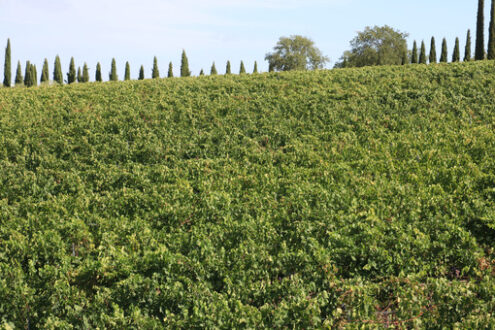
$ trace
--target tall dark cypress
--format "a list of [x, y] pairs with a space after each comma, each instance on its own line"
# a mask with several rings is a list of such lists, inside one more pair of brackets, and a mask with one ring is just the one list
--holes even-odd
[[416, 41], [414, 41], [413, 46], [411, 57], [411, 63], [413, 64], [417, 64], [418, 62], [418, 52], [417, 45]]
[[245, 74], [246, 72], [245, 66], [242, 60], [240, 64], [240, 69], [239, 74]]
[[456, 37], [454, 50], [452, 58], [452, 62], [459, 62], [460, 60], [460, 48], [459, 39], [460, 38]]
[[49, 71], [48, 60], [45, 58], [42, 69], [41, 80], [40, 78], [40, 83], [45, 83], [49, 82]]
[[4, 72], [4, 76], [3, 85], [6, 87], [11, 87], [11, 48], [10, 39], [8, 39], [6, 48], [5, 53]]
[[484, 39], [484, 0], [479, 0], [478, 3], [477, 27], [476, 43], [475, 52], [475, 60], [482, 60], [485, 58]]
[[125, 69], [125, 73], [124, 80], [128, 80], [132, 79], [130, 77], [130, 66], [129, 62], [126, 62]]
[[441, 55], [440, 62], [446, 63], [448, 60], [448, 55], [447, 42], [445, 38], [443, 38], [442, 45], [442, 50]]
[[24, 78], [24, 85], [27, 87], [31, 87], [32, 81], [32, 69], [30, 61], [26, 61], [25, 71]]
[[201, 69], [199, 75], [200, 76], [204, 76], [204, 71], [205, 70]]
[[160, 77], [158, 65], [157, 61], [157, 57], [155, 56], [153, 61], [152, 76], [153, 79], [156, 79]]
[[464, 62], [471, 61], [471, 38], [470, 29], [469, 31], [468, 29], [467, 34], [464, 59], [463, 60]]
[[213, 62], [211, 67], [210, 74], [211, 75], [217, 75], [217, 71], [216, 67], [215, 62]]
[[436, 48], [436, 44], [435, 39], [433, 36], [431, 39], [430, 51], [429, 58], [429, 62], [432, 63], [436, 63], [437, 61]]
[[144, 67], [143, 64], [140, 68], [138, 80], [144, 80], [145, 76], [144, 75]]
[[227, 61], [226, 68], [226, 75], [230, 75], [231, 73], [231, 65], [230, 61]]
[[112, 81], [118, 81], [118, 76], [117, 72], [116, 61], [114, 57], [112, 60], [111, 66], [111, 70], [109, 74], [109, 80]]
[[81, 67], [78, 67], [77, 72], [77, 81], [78, 83], [82, 83], [82, 74]]
[[67, 83], [70, 84], [74, 83], [76, 80], [76, 72], [74, 58], [72, 57], [70, 62], [69, 71], [67, 74]]
[[38, 78], [37, 80], [38, 75], [37, 74], [37, 70], [36, 65], [31, 64], [31, 80], [30, 84], [31, 86], [35, 86], [39, 85], [37, 83]]
[[95, 76], [95, 80], [96, 82], [100, 82], [104, 81], [102, 79], [102, 74], [101, 65], [98, 61], [96, 68]]
[[489, 41], [488, 45], [487, 58], [491, 60], [495, 59], [495, 0], [492, 0], [491, 5], [490, 19], [489, 30]]
[[183, 50], [181, 58], [181, 77], [188, 77], [192, 74], [191, 73], [189, 69], [188, 59], [185, 50]]
[[56, 83], [61, 84], [63, 84], [63, 75], [61, 66], [61, 62], [59, 56], [57, 55], [55, 59], [54, 68], [54, 74], [53, 79]]
[[409, 64], [408, 54], [407, 49], [407, 48], [406, 46], [402, 53], [401, 65], [404, 65]]
[[89, 82], [89, 69], [86, 63], [84, 63], [83, 69], [82, 82], [86, 83]]
[[20, 61], [18, 61], [17, 69], [16, 71], [15, 84], [16, 86], [21, 85], [23, 85], [24, 82], [23, 77], [21, 65]]
[[174, 77], [173, 70], [173, 65], [171, 61], [169, 64], [167, 77], [169, 78], [173, 78]]
[[426, 54], [425, 44], [424, 41], [422, 41], [421, 46], [419, 58], [419, 63], [421, 64], [425, 64], [427, 63]]
[[254, 63], [253, 73], [255, 74], [258, 73], [258, 65], [256, 60]]

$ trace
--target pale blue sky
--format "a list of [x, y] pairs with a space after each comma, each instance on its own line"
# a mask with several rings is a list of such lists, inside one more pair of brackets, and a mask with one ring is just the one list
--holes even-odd
[[[178, 74], [182, 48], [187, 52], [192, 73], [196, 76], [202, 67], [209, 74], [211, 63], [215, 60], [219, 73], [224, 73], [226, 60], [231, 60], [234, 73], [239, 70], [239, 61], [244, 60], [248, 71], [252, 71], [253, 64], [256, 59], [261, 70], [266, 71], [267, 67], [264, 57], [275, 45], [280, 36], [299, 34], [310, 37], [331, 61], [327, 66], [331, 68], [349, 46], [350, 40], [367, 26], [388, 25], [410, 34], [409, 42], [425, 40], [428, 49], [431, 36], [436, 36], [438, 53], [443, 36], [447, 38], [450, 56], [456, 35], [461, 39], [462, 54], [467, 29], [471, 29], [474, 44], [477, 0], [294, 0], [53, 0], [0, 0], [0, 74], [3, 70], [3, 51], [7, 38], [11, 38], [13, 63], [13, 72], [18, 59], [24, 67], [26, 59], [36, 64], [39, 72], [44, 58], [48, 58], [52, 72], [55, 55], [60, 54], [64, 73], [73, 55], [77, 66], [88, 63], [93, 81], [96, 62], [101, 61], [105, 80], [113, 57], [117, 58], [119, 78], [123, 78], [125, 60], [130, 62], [133, 78], [137, 77], [140, 65], [144, 64], [146, 77], [150, 77], [153, 57], [157, 56], [161, 75], [165, 76], [170, 60], [174, 65], [175, 73]], [[488, 27], [490, 1], [486, 1], [485, 23]]]

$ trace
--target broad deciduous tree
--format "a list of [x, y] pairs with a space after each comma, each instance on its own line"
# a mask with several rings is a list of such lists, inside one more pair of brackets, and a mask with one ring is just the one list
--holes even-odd
[[266, 54], [265, 58], [269, 63], [269, 67], [274, 71], [307, 70], [309, 69], [314, 70], [323, 68], [328, 59], [327, 57], [322, 55], [321, 51], [317, 48], [311, 39], [299, 35], [295, 35], [290, 37], [281, 37], [274, 48], [274, 52]]

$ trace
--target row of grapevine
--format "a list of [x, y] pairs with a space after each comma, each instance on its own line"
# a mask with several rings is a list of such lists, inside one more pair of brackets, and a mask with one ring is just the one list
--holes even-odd
[[270, 74], [217, 76], [198, 79], [154, 79], [116, 84], [72, 84], [64, 88], [0, 89], [0, 328], [319, 328], [425, 328], [494, 329], [495, 291], [495, 134], [495, 72], [491, 61], [475, 61], [448, 65], [417, 65]]

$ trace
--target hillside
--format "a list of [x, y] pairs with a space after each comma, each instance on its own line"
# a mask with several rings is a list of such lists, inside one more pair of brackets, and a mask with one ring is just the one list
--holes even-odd
[[25, 89], [0, 89], [0, 324], [22, 328], [160, 328], [277, 328], [365, 327], [495, 328], [495, 121], [495, 66], [490, 60], [478, 63], [334, 70], [329, 71], [152, 80]]

